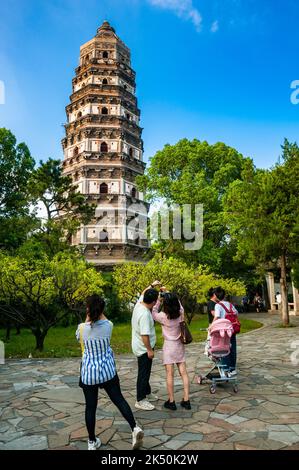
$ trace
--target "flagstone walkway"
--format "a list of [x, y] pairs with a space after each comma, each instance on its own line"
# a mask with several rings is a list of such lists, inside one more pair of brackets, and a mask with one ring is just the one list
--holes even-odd
[[[299, 350], [299, 318], [292, 317], [292, 323], [296, 324], [297, 328], [282, 329], [274, 326], [279, 322], [278, 316], [265, 314], [258, 316], [248, 313], [246, 317], [258, 319], [264, 323], [264, 327], [238, 337], [239, 392], [235, 395], [230, 384], [217, 387], [216, 395], [210, 395], [208, 385], [199, 386], [196, 382], [196, 373], [206, 371], [210, 366], [210, 362], [203, 354], [203, 344], [192, 344], [187, 347], [187, 364], [191, 379], [191, 411], [179, 409], [175, 412], [163, 409], [163, 403], [166, 398], [165, 373], [161, 361], [161, 351], [157, 352], [154, 362], [151, 384], [160, 397], [156, 410], [149, 412], [135, 411], [136, 419], [145, 430], [144, 449], [189, 449], [194, 450], [217, 449], [299, 449], [299, 369], [291, 360], [291, 353], [296, 360], [295, 347]], [[79, 359], [29, 360], [10, 360], [0, 367], [0, 449], [86, 449], [87, 436], [84, 421], [84, 400], [82, 391], [78, 386]], [[129, 427], [101, 390], [97, 414], [97, 432], [103, 443], [101, 449], [118, 450], [131, 449], [131, 436]], [[116, 356], [123, 393], [133, 408], [135, 401], [136, 361], [132, 355]], [[182, 397], [182, 385], [176, 372], [175, 386], [177, 403]], [[299, 365], [299, 352], [297, 357]]]

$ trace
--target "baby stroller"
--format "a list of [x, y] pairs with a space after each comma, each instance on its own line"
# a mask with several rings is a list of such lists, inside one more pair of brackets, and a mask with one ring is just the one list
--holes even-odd
[[[228, 373], [227, 366], [221, 363], [223, 358], [230, 354], [230, 339], [234, 331], [231, 321], [226, 319], [218, 319], [213, 322], [208, 331], [209, 331], [208, 348], [207, 347], [208, 356], [214, 363], [212, 369], [204, 376], [199, 375], [197, 379], [199, 384], [210, 383], [210, 393], [214, 394], [216, 391], [216, 387], [217, 383], [226, 382], [233, 382], [233, 389], [236, 394], [238, 392], [237, 377], [236, 375], [230, 377]], [[219, 371], [217, 375], [213, 374], [215, 370]]]

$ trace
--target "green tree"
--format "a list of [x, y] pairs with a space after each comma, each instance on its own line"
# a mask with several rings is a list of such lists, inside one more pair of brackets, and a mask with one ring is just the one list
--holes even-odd
[[241, 177], [242, 170], [247, 159], [234, 149], [222, 143], [211, 145], [204, 141], [183, 139], [174, 145], [167, 145], [150, 160], [150, 165], [145, 175], [137, 179], [140, 189], [146, 192], [147, 198], [151, 201], [160, 200], [170, 207], [174, 204], [204, 204], [204, 222], [203, 245], [201, 249], [196, 251], [185, 251], [184, 246], [185, 240], [159, 240], [157, 246], [168, 256], [178, 256], [190, 263], [209, 265], [214, 272], [221, 273], [231, 276], [244, 271], [244, 265], [233, 260], [236, 248], [229, 238], [227, 228], [224, 222], [222, 202], [230, 183]]
[[87, 296], [94, 293], [102, 294], [104, 283], [102, 276], [84, 260], [75, 255], [67, 253], [56, 254], [52, 260], [44, 254], [43, 258], [29, 259], [0, 254], [0, 311], [5, 318], [11, 319], [16, 323], [30, 329], [36, 338], [36, 349], [42, 351], [45, 338], [50, 328], [56, 325], [69, 315], [71, 311], [76, 312], [80, 311]]
[[35, 163], [26, 144], [22, 143], [17, 144], [15, 136], [8, 130], [4, 128], [0, 128], [0, 247], [7, 249], [14, 249], [20, 245], [26, 238], [28, 233], [35, 225], [29, 214], [28, 180], [34, 168]]
[[36, 212], [41, 206], [44, 213], [43, 220], [40, 221], [39, 229], [35, 232], [34, 236], [38, 241], [42, 242], [47, 253], [52, 256], [56, 253], [67, 249], [72, 236], [76, 233], [81, 224], [85, 224], [89, 222], [94, 214], [95, 207], [87, 203], [86, 197], [78, 191], [78, 187], [73, 182], [71, 177], [63, 175], [60, 160], [49, 159], [46, 163], [40, 162], [40, 166], [33, 173], [29, 181], [30, 191], [32, 202], [35, 206]]
[[230, 235], [237, 244], [237, 257], [257, 266], [258, 269], [263, 271], [271, 266], [280, 268], [280, 280], [282, 299], [282, 320], [284, 325], [289, 325], [289, 318], [287, 292], [287, 270], [298, 262], [299, 248], [299, 207], [298, 203], [299, 185], [299, 149], [297, 144], [291, 144], [285, 139], [281, 161], [270, 170], [256, 170], [249, 161], [243, 171], [242, 180], [238, 180], [232, 183], [225, 198], [226, 221], [230, 228]]
[[126, 263], [115, 268], [113, 276], [116, 288], [120, 298], [130, 303], [135, 303], [143, 289], [157, 279], [171, 291], [176, 292], [179, 296], [185, 308], [186, 314], [189, 324], [196, 312], [196, 305], [206, 303], [208, 290], [213, 286], [222, 285], [230, 295], [243, 295], [245, 292], [245, 287], [242, 282], [231, 279], [226, 279], [211, 273], [208, 268], [201, 266], [195, 268], [191, 267], [186, 263], [179, 259], [173, 258], [163, 258], [157, 253], [146, 265], [139, 263]]

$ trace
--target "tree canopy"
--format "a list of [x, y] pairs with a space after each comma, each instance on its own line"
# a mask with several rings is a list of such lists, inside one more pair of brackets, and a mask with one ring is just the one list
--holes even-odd
[[230, 184], [241, 178], [242, 170], [249, 159], [244, 157], [236, 150], [222, 143], [210, 145], [205, 141], [183, 139], [174, 145], [166, 145], [162, 150], [157, 152], [151, 160], [147, 171], [144, 176], [140, 176], [137, 180], [141, 190], [145, 191], [149, 200], [154, 201], [160, 200], [170, 207], [174, 204], [203, 204], [203, 247], [199, 250], [190, 252], [184, 251], [183, 241], [170, 239], [165, 241], [159, 240], [158, 247], [164, 250], [165, 255], [178, 256], [188, 262], [209, 265], [213, 272], [231, 275], [235, 272], [242, 272], [243, 266], [232, 259], [235, 253], [235, 247], [228, 236], [228, 231], [223, 218], [223, 198]]
[[292, 144], [285, 140], [283, 147], [282, 159], [270, 170], [258, 170], [248, 161], [242, 173], [242, 178], [232, 183], [224, 199], [225, 219], [230, 231], [230, 237], [236, 242], [237, 250], [236, 257], [250, 264], [254, 264], [257, 268], [264, 269], [279, 266], [281, 273], [281, 287], [283, 299], [283, 322], [287, 325], [289, 321], [286, 282], [287, 268], [292, 268], [299, 260], [299, 206], [298, 202], [299, 186], [299, 149], [297, 144]]

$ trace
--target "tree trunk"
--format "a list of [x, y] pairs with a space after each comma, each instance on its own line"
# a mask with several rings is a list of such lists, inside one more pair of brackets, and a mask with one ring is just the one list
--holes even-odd
[[21, 329], [20, 325], [17, 325], [16, 328], [16, 335], [20, 335]]
[[43, 351], [44, 345], [44, 340], [46, 336], [47, 332], [42, 332], [42, 334], [39, 330], [38, 332], [34, 332], [34, 334], [36, 341], [36, 346], [35, 350], [39, 350], [41, 352]]
[[289, 325], [289, 318], [288, 297], [287, 281], [286, 276], [286, 257], [284, 253], [280, 258], [280, 262], [281, 276], [280, 280], [281, 296], [282, 319], [282, 323], [285, 327]]

